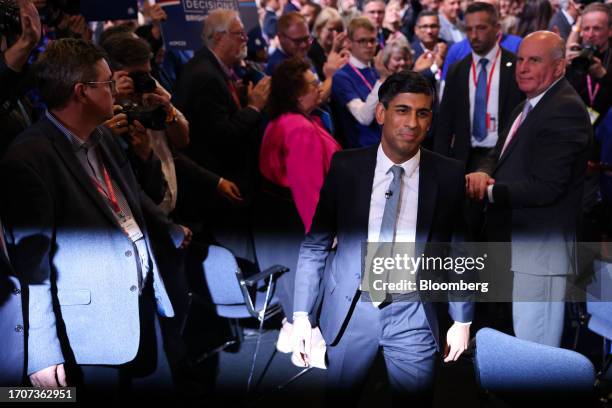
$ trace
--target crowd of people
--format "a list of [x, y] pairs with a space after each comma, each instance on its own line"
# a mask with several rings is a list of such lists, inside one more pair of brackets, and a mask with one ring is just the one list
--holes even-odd
[[[48, 387], [79, 386], [88, 400], [166, 395], [183, 386], [190, 357], [180, 328], [189, 313], [190, 293], [204, 291], [189, 265], [202, 261], [211, 243], [229, 248], [247, 275], [280, 263], [290, 269], [278, 278], [275, 294], [285, 314], [276, 347], [306, 367], [312, 362], [312, 339], [322, 335], [327, 347], [328, 382], [334, 398], [355, 399], [381, 347], [394, 396], [428, 404], [438, 355], [446, 362], [457, 361], [477, 327], [492, 326], [526, 340], [561, 348], [568, 278], [581, 273], [575, 242], [606, 242], [612, 234], [612, 219], [611, 2], [571, 0], [259, 0], [259, 25], [247, 31], [237, 10], [210, 10], [202, 26], [202, 48], [190, 51], [167, 49], [162, 37], [166, 13], [160, 5], [144, 0], [138, 20], [88, 22], [45, 0], [15, 0], [9, 11], [19, 15], [19, 26], [3, 25], [0, 34], [0, 326], [0, 385]], [[508, 242], [509, 254], [499, 273], [511, 278], [512, 290], [542, 301], [478, 305], [466, 299], [448, 302], [449, 325], [439, 322], [435, 304], [418, 300], [418, 292], [390, 293], [379, 301], [363, 285], [364, 242], [450, 243], [459, 237], [472, 242]]]

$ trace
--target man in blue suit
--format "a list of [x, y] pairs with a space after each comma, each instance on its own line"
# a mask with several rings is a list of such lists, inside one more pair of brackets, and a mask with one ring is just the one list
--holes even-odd
[[[307, 365], [311, 362], [311, 327], [309, 316], [315, 319], [318, 314], [316, 307], [318, 296], [322, 296], [319, 324], [327, 347], [329, 391], [342, 393], [344, 399], [357, 397], [378, 352], [382, 348], [390, 383], [396, 396], [417, 396], [426, 405], [432, 382], [437, 353], [443, 346], [438, 337], [438, 324], [434, 303], [422, 301], [417, 291], [394, 295], [381, 304], [373, 302], [374, 297], [360, 287], [362, 275], [362, 243], [367, 242], [415, 242], [418, 255], [424, 251], [427, 243], [451, 242], [456, 224], [460, 219], [464, 190], [463, 167], [459, 162], [419, 148], [431, 124], [433, 92], [426, 79], [416, 72], [406, 72], [391, 75], [380, 88], [375, 118], [382, 127], [382, 143], [371, 147], [340, 152], [335, 155], [323, 187], [311, 230], [302, 245], [297, 269], [295, 285], [293, 345], [295, 360]], [[466, 348], [473, 314], [473, 304], [465, 301], [449, 302], [449, 313], [454, 322], [447, 335], [448, 352], [444, 361], [455, 361]], [[330, 268], [323, 270], [336, 240], [337, 244]]]
[[161, 338], [156, 313], [170, 318], [174, 313], [158, 268], [149, 232], [159, 234], [173, 230], [183, 240], [182, 230], [162, 217], [157, 208], [140, 189], [125, 157], [110, 133], [99, 125], [113, 116], [114, 81], [102, 51], [83, 40], [63, 39], [51, 43], [40, 60], [37, 71], [40, 92], [48, 108], [44, 118], [21, 134], [9, 149], [0, 165], [1, 185], [5, 188], [1, 207], [2, 219], [5, 224], [9, 256], [27, 299], [27, 375], [34, 386], [50, 387], [84, 385], [87, 392], [94, 393], [117, 390], [119, 384], [167, 385], [170, 381], [167, 363], [160, 346]]

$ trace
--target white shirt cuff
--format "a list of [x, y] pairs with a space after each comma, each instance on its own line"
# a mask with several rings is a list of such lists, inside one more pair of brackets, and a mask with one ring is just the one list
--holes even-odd
[[487, 193], [488, 199], [490, 203], [494, 203], [493, 196], [493, 189], [494, 185], [489, 185], [487, 188]]
[[463, 326], [471, 325], [472, 322], [471, 321], [469, 322], [459, 322], [455, 321], [454, 324], [458, 325]]

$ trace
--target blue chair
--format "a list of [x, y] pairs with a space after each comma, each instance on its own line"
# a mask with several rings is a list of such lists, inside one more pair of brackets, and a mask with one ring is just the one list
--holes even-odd
[[[288, 271], [286, 267], [279, 265], [274, 265], [259, 273], [248, 277], [244, 275], [234, 255], [227, 249], [219, 246], [211, 245], [208, 250], [208, 254], [203, 263], [204, 276], [216, 313], [221, 317], [233, 320], [239, 319], [254, 318], [259, 321], [259, 328], [256, 346], [253, 356], [247, 386], [247, 392], [251, 385], [257, 354], [259, 350], [262, 331], [264, 322], [282, 311], [280, 304], [275, 295], [275, 280], [279, 275]], [[212, 352], [219, 352], [236, 341], [232, 341], [225, 344]]]
[[527, 398], [531, 400], [538, 399], [567, 401], [567, 396], [593, 398], [595, 389], [595, 370], [593, 364], [584, 356], [573, 351], [539, 344], [513, 337], [490, 328], [482, 328], [476, 335], [475, 369], [478, 381], [482, 389], [502, 399], [516, 401]]

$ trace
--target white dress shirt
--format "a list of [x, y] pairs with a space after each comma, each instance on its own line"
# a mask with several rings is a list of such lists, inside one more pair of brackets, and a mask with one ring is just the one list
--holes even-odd
[[[398, 165], [404, 168], [400, 190], [400, 201], [396, 229], [395, 242], [416, 242], [416, 232], [418, 205], [420, 150], [411, 159]], [[378, 242], [385, 205], [387, 200], [385, 196], [393, 179], [393, 175], [389, 170], [394, 164], [385, 154], [380, 144], [377, 153], [376, 164], [373, 181], [368, 222], [368, 242]]]
[[[370, 92], [365, 101], [357, 98], [350, 101], [347, 105], [347, 107], [355, 119], [362, 125], [367, 126], [371, 124], [374, 119], [376, 106], [378, 102], [378, 91], [381, 85], [381, 81], [377, 80], [373, 87], [372, 91]], [[370, 67], [370, 64], [365, 64], [351, 55], [348, 62], [358, 69], [364, 69]]]
[[[486, 55], [480, 56], [472, 51], [472, 58], [476, 71], [476, 82], [481, 68], [479, 64], [481, 59], [486, 58], [488, 61], [486, 68], [487, 85], [492, 67], [494, 70], [491, 79], [489, 100], [487, 102], [487, 112], [494, 127], [490, 125], [487, 131], [487, 136], [481, 141], [476, 140], [471, 133], [471, 145], [474, 147], [483, 147], [490, 148], [495, 147], [498, 139], [499, 111], [500, 68], [501, 62], [501, 52], [497, 55], [500, 46], [496, 45]], [[476, 84], [474, 80], [473, 68], [471, 66], [468, 81], [469, 85], [470, 129], [473, 130], [473, 120], [475, 101]]]

